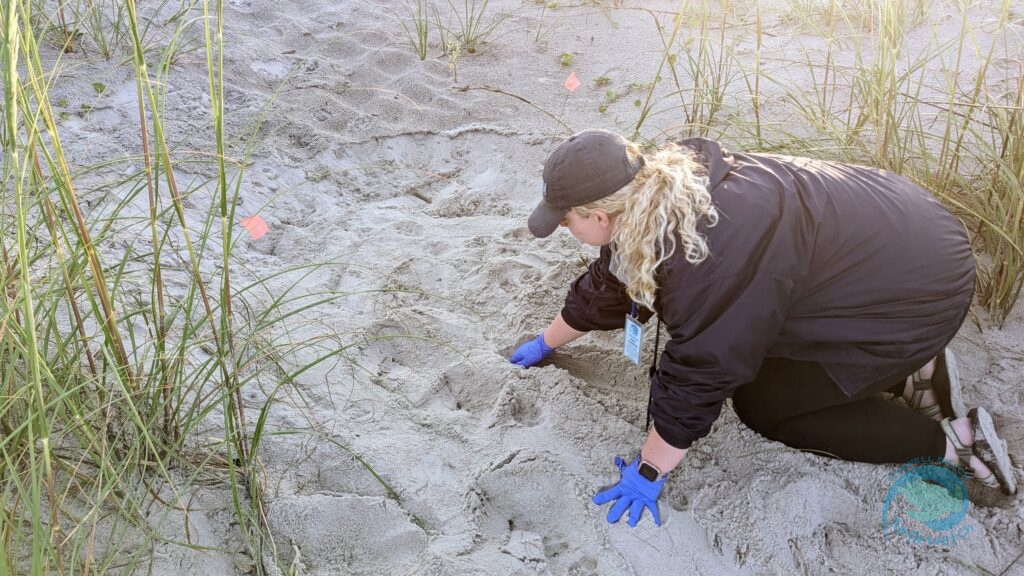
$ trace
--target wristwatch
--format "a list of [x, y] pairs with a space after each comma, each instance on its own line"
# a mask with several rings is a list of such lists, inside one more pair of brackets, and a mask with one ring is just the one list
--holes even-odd
[[638, 469], [639, 474], [650, 482], [656, 482], [661, 475], [661, 471], [656, 467], [645, 460], [641, 460]]

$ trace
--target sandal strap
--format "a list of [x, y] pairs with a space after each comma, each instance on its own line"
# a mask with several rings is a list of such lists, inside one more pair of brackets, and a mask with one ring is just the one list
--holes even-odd
[[912, 379], [913, 392], [909, 403], [910, 407], [916, 410], [921, 409], [924, 393], [932, 389], [931, 380], [923, 378], [920, 371], [913, 372]]
[[913, 372], [912, 379], [913, 387], [915, 391], [923, 391], [932, 389], [932, 378], [924, 378], [921, 371]]
[[953, 446], [959, 460], [958, 464], [970, 477], [974, 477], [974, 471], [970, 466], [970, 458], [974, 455], [971, 447], [964, 446], [962, 442], [951, 424], [952, 418], [947, 417], [940, 421], [940, 427]]
[[913, 409], [925, 416], [932, 419], [936, 416], [941, 415], [943, 411], [941, 405], [937, 400], [930, 405], [924, 405], [924, 394], [928, 391], [935, 393], [932, 381], [932, 378], [924, 378], [920, 370], [911, 374], [913, 391], [908, 405]]
[[976, 475], [970, 476], [972, 478], [980, 482], [987, 487], [990, 488], [1000, 489], [1001, 485], [998, 479], [994, 473], [990, 472], [987, 476], [983, 478]]

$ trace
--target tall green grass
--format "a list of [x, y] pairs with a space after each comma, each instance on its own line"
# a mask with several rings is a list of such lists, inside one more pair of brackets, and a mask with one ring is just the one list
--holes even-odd
[[426, 60], [429, 38], [429, 17], [430, 7], [426, 0], [415, 0], [415, 4], [410, 3], [402, 5], [405, 11], [405, 17], [397, 16], [410, 46], [414, 49], [420, 60]]
[[[669, 34], [660, 22], [656, 24], [663, 46], [662, 61], [634, 125], [634, 136], [649, 140], [692, 135], [717, 137], [751, 150], [783, 151], [868, 164], [902, 173], [931, 190], [967, 222], [979, 261], [978, 297], [993, 325], [1002, 325], [1024, 287], [1024, 151], [1022, 121], [1021, 41], [1018, 29], [1021, 15], [1011, 0], [990, 1], [983, 6], [935, 0], [874, 0], [863, 2], [790, 0], [788, 10], [766, 14], [759, 3], [682, 1]], [[767, 50], [765, 26], [778, 23], [806, 32], [783, 49]], [[929, 17], [948, 9], [959, 16], [956, 35], [939, 30], [940, 21]], [[987, 10], [990, 15], [985, 24], [987, 39], [972, 23], [971, 12]], [[643, 134], [643, 126], [655, 117], [663, 127], [657, 134]], [[1002, 65], [1005, 78], [995, 74]], [[907, 43], [913, 32], [917, 42]]]
[[[428, 0], [402, 0], [403, 15], [392, 11], [393, 17], [397, 20], [409, 46], [415, 51], [420, 60], [425, 60], [429, 46], [431, 19], [439, 37], [439, 46], [441, 53], [449, 59], [450, 67], [454, 70], [458, 58], [462, 53], [473, 54], [477, 52], [482, 44], [492, 38], [496, 30], [509, 15], [505, 14], [494, 15], [490, 7], [490, 0], [463, 0], [461, 4], [452, 0], [447, 0], [448, 11], [443, 10]], [[442, 12], [446, 12], [446, 18], [442, 18]]]
[[[347, 295], [338, 293], [301, 293], [302, 280], [316, 264], [238, 280], [236, 207], [252, 142], [241, 142], [234, 158], [225, 135], [223, 2], [210, 0], [172, 5], [175, 28], [163, 51], [146, 42], [146, 25], [133, 0], [118, 4], [112, 20], [97, 24], [89, 12], [66, 9], [47, 13], [36, 0], [13, 0], [0, 5], [2, 83], [2, 185], [0, 189], [0, 574], [99, 574], [114, 568], [127, 573], [144, 560], [150, 543], [167, 541], [159, 520], [171, 512], [185, 511], [199, 482], [212, 482], [228, 491], [250, 557], [262, 574], [261, 558], [277, 556], [265, 536], [258, 452], [273, 404], [301, 374], [325, 360], [347, 354], [332, 334], [294, 342], [286, 336], [304, 312]], [[140, 148], [132, 157], [106, 158], [93, 167], [74, 166], [64, 148], [59, 119], [50, 100], [71, 39], [76, 53], [105, 59], [118, 55], [134, 71]], [[165, 98], [176, 53], [185, 37], [202, 38], [210, 98], [208, 151], [177, 152], [167, 126]], [[213, 177], [184, 185], [178, 181], [176, 167], [204, 163]], [[241, 391], [259, 381], [272, 390], [246, 412]], [[105, 28], [92, 35], [68, 32], [92, 25], [123, 27], [116, 35]], [[112, 8], [116, 5], [98, 1], [73, 4], [83, 9]], [[187, 519], [181, 543], [189, 547]]]

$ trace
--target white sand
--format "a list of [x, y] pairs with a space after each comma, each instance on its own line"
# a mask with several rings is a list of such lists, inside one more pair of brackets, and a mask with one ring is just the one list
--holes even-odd
[[[231, 0], [226, 10], [228, 117], [234, 137], [267, 105], [267, 115], [245, 177], [240, 214], [261, 213], [272, 229], [263, 240], [243, 242], [238, 255], [247, 268], [263, 276], [303, 262], [332, 261], [302, 281], [301, 290], [399, 290], [350, 296], [302, 317], [289, 336], [296, 339], [338, 332], [342, 344], [358, 343], [346, 357], [305, 372], [270, 414], [269, 429], [286, 434], [266, 437], [261, 453], [266, 468], [268, 520], [282, 561], [302, 574], [491, 574], [974, 573], [979, 567], [996, 574], [1024, 573], [1024, 516], [1021, 500], [981, 494], [964, 521], [973, 533], [951, 551], [884, 538], [880, 510], [894, 467], [838, 462], [794, 451], [745, 429], [727, 406], [709, 437], [698, 442], [661, 497], [662, 527], [609, 525], [589, 497], [617, 478], [613, 455], [633, 456], [641, 445], [647, 392], [646, 371], [621, 357], [618, 333], [593, 334], [557, 353], [546, 367], [521, 370], [505, 360], [516, 344], [540, 331], [559, 309], [567, 286], [595, 253], [564, 233], [538, 241], [527, 232], [524, 220], [538, 197], [541, 161], [569, 129], [519, 99], [473, 87], [490, 86], [525, 98], [577, 130], [596, 126], [630, 132], [643, 92], [628, 85], [651, 81], [658, 68], [660, 46], [651, 9], [667, 27], [674, 2], [563, 5], [543, 13], [536, 3], [493, 2], [488, 14], [511, 13], [480, 51], [457, 60], [457, 83], [432, 34], [428, 60], [418, 61], [392, 14], [401, 4], [368, 0]], [[955, 342], [969, 405], [984, 403], [994, 413], [1018, 461], [1024, 461], [1024, 320], [1020, 307], [1001, 332], [967, 324]], [[86, 163], [117, 149], [136, 153], [134, 86], [125, 67], [78, 71], [69, 65], [69, 94], [86, 94], [98, 74], [111, 87], [92, 114], [66, 120], [73, 158]], [[182, 147], [209, 148], [205, 64], [200, 50], [182, 59], [168, 78], [168, 130]], [[154, 563], [158, 574], [244, 574], [246, 565], [228, 557], [164, 547]], [[799, 42], [822, 46], [791, 19], [767, 17], [765, 54], [778, 59]], [[643, 137], [678, 134], [681, 117], [662, 113], [644, 125]], [[583, 86], [571, 95], [561, 86], [569, 70], [558, 65], [561, 53], [571, 53]], [[211, 514], [210, 544], [227, 547], [228, 514]], [[751, 14], [744, 9], [730, 18], [738, 34], [750, 34]], [[397, 502], [352, 455], [358, 455], [397, 492]], [[301, 276], [293, 272], [272, 283], [280, 289]], [[765, 115], [783, 107], [768, 94]], [[251, 390], [247, 395], [257, 407], [265, 391]], [[595, 89], [593, 80], [610, 76], [612, 85]], [[621, 96], [606, 104], [608, 88]], [[261, 559], [276, 574], [269, 554]]]

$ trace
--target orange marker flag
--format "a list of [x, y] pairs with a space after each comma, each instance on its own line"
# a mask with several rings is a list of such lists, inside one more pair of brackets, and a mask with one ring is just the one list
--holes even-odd
[[248, 231], [254, 241], [257, 240], [269, 231], [269, 227], [265, 220], [257, 214], [243, 219], [241, 221], [242, 226]]
[[572, 92], [578, 88], [581, 84], [574, 71], [573, 71], [565, 81], [564, 85], [566, 89]]

